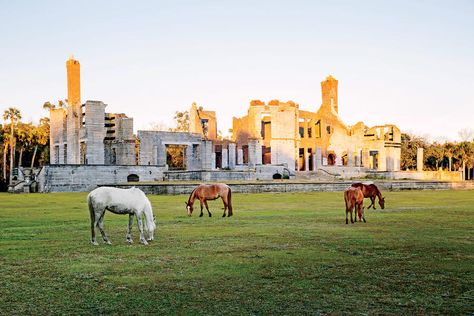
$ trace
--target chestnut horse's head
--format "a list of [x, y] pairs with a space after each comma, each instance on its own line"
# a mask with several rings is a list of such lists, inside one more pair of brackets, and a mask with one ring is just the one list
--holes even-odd
[[381, 208], [384, 209], [385, 199], [383, 196], [381, 199], [380, 197], [378, 202]]
[[186, 207], [186, 208], [188, 216], [191, 216], [193, 211], [193, 204], [186, 202], [185, 201]]

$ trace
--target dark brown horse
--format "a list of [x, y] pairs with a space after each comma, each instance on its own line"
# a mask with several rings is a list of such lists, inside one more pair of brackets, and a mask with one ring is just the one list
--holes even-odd
[[223, 217], [227, 216], [226, 215], [226, 209], [228, 218], [233, 215], [231, 200], [231, 191], [230, 187], [225, 184], [218, 183], [216, 184], [201, 184], [196, 188], [192, 191], [187, 202], [185, 202], [188, 216], [191, 216], [193, 211], [193, 206], [195, 199], [199, 199], [200, 203], [201, 210], [200, 217], [204, 216], [203, 215], [203, 205], [205, 206], [210, 218], [212, 215], [210, 211], [208, 207], [207, 200], [213, 200], [217, 199], [221, 196], [224, 206], [224, 210]]
[[[348, 187], [344, 192], [344, 196], [346, 208], [346, 224], [348, 224], [348, 213], [350, 213], [351, 223], [357, 222], [357, 215], [360, 221], [366, 222], [363, 209], [363, 204], [364, 196], [360, 188], [352, 187]], [[354, 221], [352, 215], [353, 210], [357, 212], [354, 216]]]
[[361, 189], [364, 196], [364, 198], [370, 198], [371, 202], [371, 203], [367, 208], [373, 207], [374, 211], [376, 209], [375, 206], [375, 198], [378, 197], [378, 202], [381, 208], [384, 209], [384, 204], [385, 200], [380, 191], [375, 184], [368, 184], [368, 185], [361, 183], [354, 183], [350, 186], [355, 187], [356, 187]]

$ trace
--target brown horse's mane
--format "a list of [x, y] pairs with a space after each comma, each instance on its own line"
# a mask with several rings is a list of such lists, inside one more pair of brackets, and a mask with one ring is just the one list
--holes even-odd
[[188, 199], [188, 206], [191, 202], [191, 198], [193, 201], [192, 201], [194, 204], [194, 195], [197, 188], [197, 186], [191, 193]]
[[383, 198], [381, 193], [377, 186], [375, 185], [373, 185], [376, 194], [379, 199], [379, 200]]

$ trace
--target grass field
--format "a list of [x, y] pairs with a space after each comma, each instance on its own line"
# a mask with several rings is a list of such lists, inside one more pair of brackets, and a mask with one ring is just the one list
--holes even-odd
[[93, 247], [90, 243], [90, 224], [84, 193], [12, 195], [0, 193], [0, 314], [221, 314], [354, 314], [469, 314], [474, 312], [474, 191], [411, 191], [407, 192], [387, 192], [386, 210], [366, 211], [367, 222], [346, 225], [342, 193], [240, 194], [233, 195], [235, 217], [222, 219], [221, 202], [209, 202], [213, 217], [187, 217], [185, 213], [184, 196], [150, 196], [158, 224], [154, 242], [147, 246], [139, 245], [136, 226], [133, 232], [135, 244], [127, 246], [125, 239], [128, 217], [107, 213], [105, 219], [105, 229], [114, 245]]

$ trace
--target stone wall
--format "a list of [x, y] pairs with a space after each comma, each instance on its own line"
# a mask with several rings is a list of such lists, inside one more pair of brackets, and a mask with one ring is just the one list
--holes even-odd
[[129, 175], [137, 175], [140, 182], [162, 181], [165, 168], [156, 166], [133, 166], [79, 165], [51, 165], [43, 167], [37, 178], [39, 192], [74, 192], [89, 191], [100, 185], [118, 183], [126, 183]]
[[165, 171], [164, 176], [165, 180], [174, 181], [188, 181], [192, 180], [209, 181], [238, 181], [269, 180], [273, 179], [273, 175], [277, 173], [281, 175], [290, 173], [286, 166], [260, 165], [254, 170], [242, 169], [244, 170], [229, 170], [211, 171], [207, 170], [185, 171]]
[[153, 131], [146, 131], [138, 130], [138, 137], [140, 141], [139, 162], [140, 165], [154, 165], [165, 166], [167, 152], [166, 145], [183, 145], [187, 146], [186, 151], [186, 160], [185, 164], [189, 170], [197, 170], [201, 169], [203, 159], [205, 160], [209, 154], [207, 146], [203, 142], [201, 136], [197, 134], [177, 132]]
[[[268, 182], [242, 183], [227, 183], [231, 188], [233, 193], [260, 193], [291, 192], [341, 192], [353, 183], [348, 181], [334, 182], [306, 182], [280, 181]], [[391, 182], [378, 182], [374, 183], [383, 191], [416, 190], [446, 190], [455, 189], [466, 190], [464, 189], [474, 190], [474, 182], [451, 182], [399, 181], [393, 181]], [[139, 184], [135, 185], [147, 194], [169, 194], [173, 195], [180, 194], [190, 194], [197, 185], [196, 183], [162, 183], [158, 184]], [[123, 184], [113, 186], [125, 188], [131, 187], [131, 185]]]

